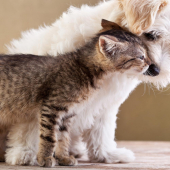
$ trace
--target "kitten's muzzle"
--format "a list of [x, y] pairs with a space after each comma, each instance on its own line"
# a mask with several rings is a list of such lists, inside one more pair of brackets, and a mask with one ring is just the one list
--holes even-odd
[[151, 64], [148, 69], [144, 74], [145, 75], [152, 76], [153, 77], [159, 75], [160, 71], [160, 70], [155, 64]]

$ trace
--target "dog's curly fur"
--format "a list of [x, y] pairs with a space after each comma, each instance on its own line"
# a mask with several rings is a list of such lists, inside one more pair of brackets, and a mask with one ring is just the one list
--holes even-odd
[[[117, 162], [129, 162], [134, 160], [134, 155], [131, 151], [124, 148], [117, 148], [114, 140], [116, 124], [116, 116], [120, 105], [127, 99], [129, 95], [141, 81], [152, 82], [158, 87], [166, 87], [170, 80], [170, 51], [169, 47], [170, 41], [170, 13], [168, 8], [169, 4], [169, 0], [111, 0], [109, 1], [102, 2], [95, 6], [91, 7], [84, 5], [80, 8], [71, 7], [62, 17], [50, 26], [42, 27], [36, 30], [31, 30], [23, 33], [21, 39], [12, 41], [8, 48], [9, 53], [29, 53], [41, 55], [48, 53], [55, 56], [59, 53], [64, 53], [73, 51], [83, 45], [101, 29], [100, 23], [102, 18], [111, 20], [134, 33], [140, 35], [148, 46], [150, 55], [153, 57], [160, 69], [160, 75], [155, 78], [148, 77], [147, 79], [141, 76], [139, 79], [135, 78], [127, 78], [126, 75], [115, 73], [113, 77], [108, 77], [108, 79], [101, 89], [97, 96], [91, 101], [86, 109], [79, 108], [78, 112], [82, 112], [75, 120], [71, 135], [72, 143], [69, 151], [76, 155], [80, 155], [84, 154], [85, 148], [82, 142], [82, 139], [86, 143], [88, 151], [88, 155], [91, 161], [96, 162], [114, 163]], [[7, 149], [6, 154], [6, 162], [12, 164], [21, 164], [26, 163], [31, 164], [35, 164], [36, 160], [36, 155], [38, 143], [38, 129], [37, 121], [36, 119], [31, 122], [23, 124], [18, 124], [12, 128], [9, 136], [8, 145], [13, 147]], [[17, 136], [23, 136], [21, 138]]]

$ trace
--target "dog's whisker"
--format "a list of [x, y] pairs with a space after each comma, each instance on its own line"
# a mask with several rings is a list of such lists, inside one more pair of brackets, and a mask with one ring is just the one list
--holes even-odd
[[142, 96], [144, 96], [146, 91], [146, 83], [144, 83], [144, 91]]

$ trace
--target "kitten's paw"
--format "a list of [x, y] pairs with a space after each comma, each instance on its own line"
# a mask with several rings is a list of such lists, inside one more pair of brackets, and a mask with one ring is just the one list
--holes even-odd
[[103, 159], [92, 159], [91, 162], [104, 162], [109, 164], [116, 163], [125, 163], [134, 161], [135, 159], [134, 153], [132, 151], [125, 148], [118, 148], [116, 149], [110, 153], [108, 153], [106, 157], [102, 160]]
[[58, 164], [62, 166], [71, 166], [79, 164], [78, 163], [76, 159], [75, 160], [74, 156], [67, 156], [59, 158], [58, 159]]
[[39, 166], [46, 167], [54, 167], [56, 164], [56, 159], [55, 158], [51, 156], [52, 157], [46, 157], [44, 158], [38, 155], [37, 157], [37, 161], [39, 165]]
[[6, 160], [6, 161], [8, 164], [15, 165], [35, 165], [37, 164], [36, 157], [36, 153], [34, 151], [22, 148], [20, 148], [14, 147], [16, 148], [7, 149], [6, 156], [5, 154]]

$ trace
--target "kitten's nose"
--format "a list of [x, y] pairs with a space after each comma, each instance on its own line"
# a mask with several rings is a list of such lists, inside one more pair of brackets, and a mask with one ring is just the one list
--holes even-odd
[[144, 74], [144, 75], [155, 76], [159, 75], [160, 71], [160, 70], [155, 64], [151, 64], [148, 69]]

